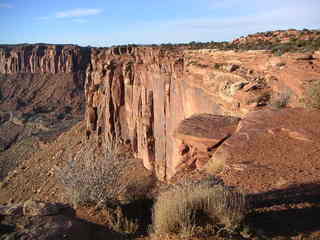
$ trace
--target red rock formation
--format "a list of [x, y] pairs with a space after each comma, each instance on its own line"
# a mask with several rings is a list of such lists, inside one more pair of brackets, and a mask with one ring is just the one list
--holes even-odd
[[85, 86], [87, 102], [86, 118], [88, 123], [87, 132], [88, 137], [94, 132], [100, 136], [100, 140], [105, 138], [109, 142], [115, 140], [131, 143], [132, 149], [136, 157], [143, 159], [144, 166], [149, 169], [154, 169], [159, 179], [165, 179], [169, 172], [168, 167], [176, 149], [173, 138], [171, 134], [178, 122], [185, 118], [181, 87], [183, 68], [183, 59], [181, 53], [175, 52], [169, 52], [159, 49], [146, 48], [122, 49], [117, 48], [106, 50], [93, 50], [91, 57], [91, 66], [88, 70], [86, 86]]
[[46, 134], [45, 141], [54, 139], [61, 131], [57, 129], [62, 129], [68, 125], [71, 119], [81, 119], [84, 111], [84, 91], [85, 71], [90, 60], [90, 49], [69, 45], [50, 45], [39, 44], [35, 45], [0, 45], [0, 113], [10, 117], [3, 118], [0, 122], [0, 149], [5, 150], [25, 137], [35, 134], [40, 131], [45, 132], [55, 128], [57, 131]]
[[[299, 62], [290, 55], [279, 58], [279, 64], [270, 65], [273, 55], [268, 52], [253, 51], [242, 53], [230, 51], [211, 51], [204, 50], [198, 51], [166, 50], [159, 48], [134, 48], [93, 49], [91, 56], [91, 65], [88, 69], [85, 88], [87, 101], [86, 105], [87, 137], [98, 136], [98, 142], [103, 145], [104, 139], [108, 145], [116, 140], [131, 144], [132, 150], [136, 157], [142, 159], [146, 168], [154, 170], [159, 179], [168, 179], [174, 175], [185, 160], [181, 156], [181, 139], [175, 137], [174, 133], [181, 121], [195, 114], [204, 113], [242, 117], [251, 111], [261, 109], [269, 104], [272, 96], [279, 92], [287, 91], [291, 93], [290, 106], [298, 106], [300, 98], [303, 94], [304, 81], [319, 75], [319, 59], [312, 58], [312, 68], [305, 72], [310, 64], [304, 60]], [[205, 161], [196, 162], [197, 167], [202, 167]], [[288, 77], [294, 79], [289, 82]]]
[[84, 99], [83, 89], [86, 69], [90, 61], [90, 49], [71, 45], [49, 45], [39, 44], [37, 45], [4, 45], [0, 46], [0, 104], [1, 110], [12, 111], [18, 110], [25, 112], [30, 112], [37, 108], [42, 107], [49, 109], [66, 107], [79, 109]]
[[274, 190], [287, 188], [291, 185], [318, 183], [320, 179], [320, 164], [319, 160], [320, 154], [320, 147], [319, 142], [320, 134], [320, 130], [318, 126], [320, 121], [320, 112], [317, 110], [312, 111], [300, 108], [285, 108], [287, 109], [275, 110], [270, 109], [252, 112], [240, 121], [238, 128], [234, 134], [223, 143], [213, 155], [210, 161], [209, 165], [211, 165], [209, 172], [216, 174], [215, 170], [221, 170], [220, 175], [226, 184], [239, 187], [251, 193], [267, 192]]
[[183, 169], [183, 167], [202, 169], [220, 145], [233, 134], [237, 127], [240, 120], [240, 118], [235, 117], [206, 114], [198, 114], [186, 119], [181, 122], [176, 130], [174, 135], [176, 139], [182, 141], [179, 150], [180, 155], [177, 160], [181, 162], [178, 169]]
[[15, 46], [0, 46], [0, 73], [4, 74], [23, 73], [68, 73], [85, 70], [89, 60], [89, 49], [71, 45], [19, 45]]

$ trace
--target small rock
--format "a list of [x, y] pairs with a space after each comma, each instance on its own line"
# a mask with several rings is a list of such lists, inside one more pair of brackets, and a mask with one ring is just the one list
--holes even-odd
[[250, 82], [237, 82], [233, 84], [230, 86], [230, 94], [233, 95], [239, 90], [243, 88], [243, 87], [249, 83]]
[[23, 214], [27, 216], [44, 216], [55, 215], [59, 213], [64, 206], [60, 204], [54, 203], [48, 203], [39, 201], [29, 200], [23, 204]]
[[233, 72], [237, 70], [239, 67], [239, 65], [231, 64], [232, 65], [227, 65], [225, 68], [225, 70], [229, 72]]

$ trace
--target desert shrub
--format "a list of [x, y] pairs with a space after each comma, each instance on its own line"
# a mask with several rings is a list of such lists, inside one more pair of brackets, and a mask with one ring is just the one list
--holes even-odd
[[311, 82], [311, 83], [306, 89], [305, 93], [305, 97], [303, 100], [306, 107], [320, 109], [320, 80], [315, 80]]
[[154, 207], [153, 220], [153, 230], [155, 235], [176, 234], [184, 237], [188, 237], [200, 233], [204, 233], [213, 234], [218, 232], [218, 230], [224, 228], [230, 230], [234, 230], [240, 227], [246, 212], [246, 205], [244, 195], [220, 184], [209, 178], [201, 181], [185, 181], [181, 184], [173, 186], [168, 190], [159, 194]]
[[57, 169], [57, 174], [58, 178], [64, 187], [66, 193], [71, 201], [74, 205], [93, 204], [100, 204], [117, 205], [120, 200], [118, 199], [128, 186], [129, 182], [122, 181], [125, 174], [126, 169], [130, 167], [130, 161], [120, 154], [117, 146], [109, 146], [105, 151], [100, 151], [87, 144], [73, 157], [70, 158], [65, 167], [61, 169]]
[[290, 90], [286, 90], [286, 91], [281, 92], [275, 96], [274, 95], [271, 99], [270, 106], [278, 109], [286, 107], [288, 104], [292, 95], [292, 92]]
[[143, 224], [145, 220], [140, 218], [145, 217], [151, 211], [151, 207], [145, 204], [142, 208], [140, 202], [146, 201], [146, 192], [151, 183], [146, 177], [141, 179], [128, 176], [129, 171], [136, 168], [137, 165], [136, 160], [129, 158], [120, 152], [120, 148], [116, 145], [107, 145], [106, 149], [93, 148], [91, 144], [85, 144], [81, 150], [73, 156], [71, 156], [65, 167], [56, 169], [56, 174], [58, 179], [61, 183], [65, 190], [65, 194], [76, 207], [86, 205], [92, 205], [104, 212], [105, 218], [108, 224], [114, 231], [126, 234], [131, 234], [140, 231], [144, 231]]

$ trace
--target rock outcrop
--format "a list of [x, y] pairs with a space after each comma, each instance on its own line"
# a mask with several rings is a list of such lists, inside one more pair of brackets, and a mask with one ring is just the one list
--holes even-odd
[[[269, 51], [255, 51], [245, 52], [202, 50], [201, 51], [167, 50], [162, 48], [125, 47], [106, 49], [92, 49], [91, 64], [88, 68], [85, 87], [86, 95], [86, 107], [87, 137], [97, 136], [97, 142], [101, 145], [119, 141], [130, 145], [135, 157], [142, 159], [145, 167], [154, 171], [159, 179], [168, 179], [176, 173], [184, 161], [181, 157], [181, 139], [175, 137], [174, 133], [181, 121], [195, 114], [209, 114], [242, 117], [252, 111], [258, 110], [270, 105], [288, 105], [294, 107], [300, 106], [306, 82], [319, 76], [319, 60], [314, 53], [311, 60], [298, 60], [289, 54], [282, 57], [274, 57]], [[202, 166], [206, 161], [193, 161], [198, 167]]]
[[[177, 161], [184, 165], [179, 169], [182, 170], [187, 167], [187, 173], [194, 169], [198, 169], [203, 173], [218, 176], [225, 184], [236, 187], [250, 194], [270, 193], [299, 186], [316, 186], [320, 180], [320, 164], [319, 160], [320, 154], [320, 131], [318, 127], [320, 120], [320, 112], [316, 110], [308, 110], [301, 108], [270, 109], [250, 112], [241, 119], [232, 117], [204, 114], [192, 116], [182, 121], [175, 132], [175, 137], [181, 141], [179, 148], [181, 155]], [[179, 180], [175, 177], [173, 181]]]
[[320, 121], [320, 112], [317, 110], [312, 111], [300, 108], [286, 108], [288, 109], [274, 110], [270, 109], [252, 112], [248, 114], [241, 120], [237, 129], [234, 134], [223, 143], [213, 155], [209, 162], [210, 170], [213, 174], [220, 173], [219, 176], [223, 179], [226, 184], [240, 187], [251, 193], [255, 193], [266, 192], [286, 188], [293, 185], [300, 185], [314, 183], [318, 183], [320, 179], [320, 164], [319, 160], [320, 154], [320, 131], [318, 126]]
[[199, 169], [203, 168], [219, 146], [231, 136], [237, 128], [240, 118], [235, 117], [206, 114], [198, 114], [184, 120], [180, 123], [175, 131], [174, 136], [177, 141], [181, 141], [179, 149], [180, 157], [174, 160], [180, 164], [179, 169], [186, 167], [195, 169]]
[[52, 45], [39, 44], [33, 45], [0, 46], [0, 73], [4, 74], [23, 73], [68, 73], [80, 71], [84, 71], [86, 68], [89, 61], [90, 49], [71, 45]]
[[157, 48], [136, 48], [118, 49], [111, 49], [93, 50], [91, 57], [91, 66], [88, 70], [85, 88], [87, 101], [86, 118], [88, 124], [87, 129], [88, 138], [93, 133], [100, 137], [99, 142], [103, 139], [110, 141], [121, 141], [131, 144], [132, 150], [137, 158], [143, 159], [144, 166], [149, 169], [154, 169], [159, 179], [165, 179], [168, 174], [170, 162], [174, 157], [176, 147], [171, 134], [178, 122], [185, 118], [184, 106], [181, 85], [183, 70], [183, 56], [178, 52], [170, 52]]

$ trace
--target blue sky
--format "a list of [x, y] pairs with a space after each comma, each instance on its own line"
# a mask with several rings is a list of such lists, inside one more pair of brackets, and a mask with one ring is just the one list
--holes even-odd
[[293, 28], [301, 28], [320, 29], [320, 0], [183, 0], [119, 0], [115, 1], [101, 0], [0, 0], [0, 43], [35, 43], [39, 42], [54, 43], [70, 43], [82, 45], [105, 46], [133, 43], [139, 44], [150, 43], [170, 43], [197, 41], [227, 41], [246, 34], [270, 30]]

